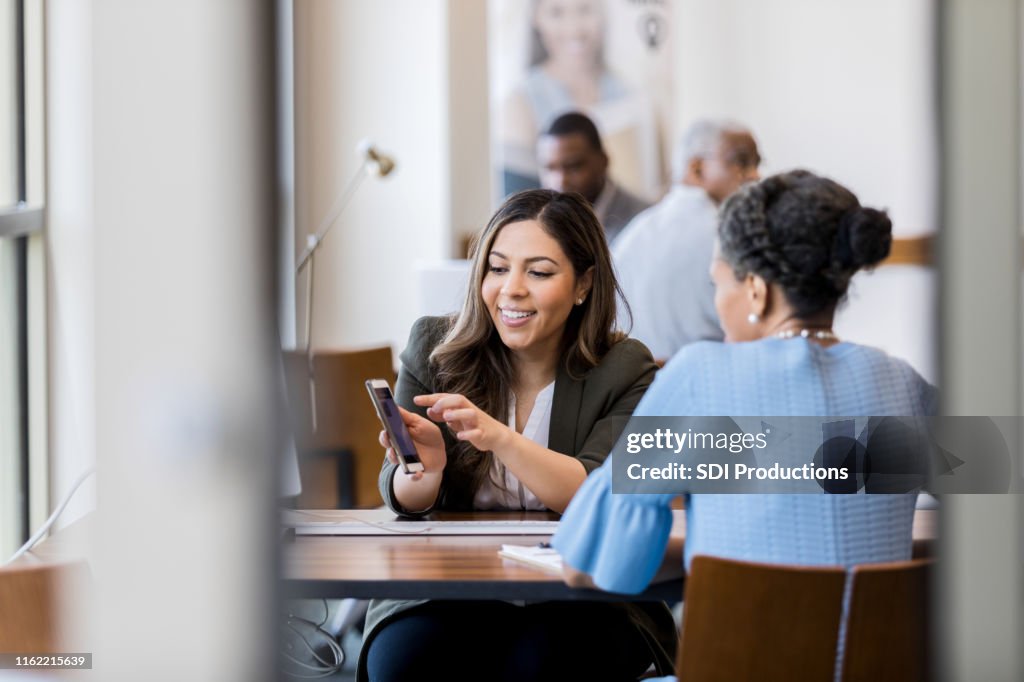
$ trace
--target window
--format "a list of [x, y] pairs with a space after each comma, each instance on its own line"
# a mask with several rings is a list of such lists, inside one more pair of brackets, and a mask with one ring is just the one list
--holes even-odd
[[43, 229], [43, 18], [42, 3], [19, 0], [0, 0], [0, 562], [27, 539], [30, 525], [40, 523], [47, 514], [46, 325], [45, 264]]

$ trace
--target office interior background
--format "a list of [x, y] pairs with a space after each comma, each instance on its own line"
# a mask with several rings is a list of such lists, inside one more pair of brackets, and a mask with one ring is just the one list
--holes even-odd
[[[3, 0], [0, 4], [0, 524], [0, 556], [7, 558], [86, 470], [98, 470], [70, 502], [57, 527], [94, 515], [97, 595], [87, 606], [69, 603], [66, 618], [95, 635], [99, 679], [136, 679], [137, 671], [161, 661], [160, 679], [263, 679], [275, 665], [277, 463], [286, 429], [274, 391], [275, 352], [303, 344], [305, 279], [295, 277], [295, 258], [359, 165], [358, 143], [368, 138], [396, 157], [399, 166], [389, 178], [363, 183], [317, 254], [311, 344], [318, 349], [390, 344], [397, 355], [423, 306], [415, 275], [424, 264], [457, 258], [500, 200], [492, 169], [488, 3], [477, 0], [130, 1], [126, 0]], [[1018, 0], [668, 0], [672, 46], [672, 142], [690, 120], [723, 115], [751, 126], [766, 160], [763, 174], [803, 166], [849, 185], [865, 203], [889, 208], [896, 238], [928, 246], [924, 256], [859, 277], [836, 327], [840, 335], [902, 356], [942, 389], [946, 414], [1020, 415], [1024, 379], [1021, 302], [1022, 8]], [[1024, 676], [1021, 507], [1015, 496], [977, 496], [943, 498], [935, 646], [941, 679], [1019, 679]]]

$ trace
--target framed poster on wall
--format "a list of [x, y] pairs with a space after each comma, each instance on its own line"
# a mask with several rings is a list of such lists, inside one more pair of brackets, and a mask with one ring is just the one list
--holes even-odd
[[634, 193], [653, 201], [659, 199], [667, 187], [668, 134], [672, 112], [670, 0], [491, 0], [488, 8], [493, 159], [496, 193], [499, 198], [519, 190], [539, 186], [535, 151], [537, 138], [556, 117], [569, 111], [580, 111], [594, 119], [611, 162], [610, 172], [615, 181]]

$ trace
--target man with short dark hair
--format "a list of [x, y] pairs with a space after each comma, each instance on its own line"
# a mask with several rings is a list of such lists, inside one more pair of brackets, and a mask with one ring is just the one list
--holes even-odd
[[749, 130], [732, 122], [703, 120], [693, 124], [682, 137], [673, 159], [673, 187], [658, 204], [640, 214], [628, 225], [611, 250], [620, 285], [631, 308], [633, 323], [631, 335], [643, 342], [657, 359], [667, 360], [684, 345], [698, 340], [721, 340], [723, 335], [714, 306], [714, 291], [709, 272], [717, 230], [719, 205], [745, 182], [757, 180], [760, 157], [756, 142]]
[[650, 203], [636, 197], [614, 183], [608, 173], [609, 161], [596, 126], [587, 116], [573, 111], [556, 118], [538, 141], [537, 152], [540, 179], [542, 187], [559, 191], [580, 193], [591, 204], [605, 230], [607, 240], [610, 244], [626, 224], [637, 214], [648, 207]]

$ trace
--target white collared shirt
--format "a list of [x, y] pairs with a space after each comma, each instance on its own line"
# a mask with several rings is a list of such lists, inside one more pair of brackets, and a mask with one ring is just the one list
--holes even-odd
[[[547, 508], [524, 484], [495, 457], [486, 478], [476, 492], [474, 498], [474, 508], [481, 510], [546, 510]], [[554, 390], [554, 381], [542, 389], [537, 395], [532, 409], [522, 433], [528, 439], [546, 448], [549, 440], [551, 412]], [[515, 431], [516, 421], [516, 404], [514, 395], [511, 395], [508, 419], [508, 426]]]

